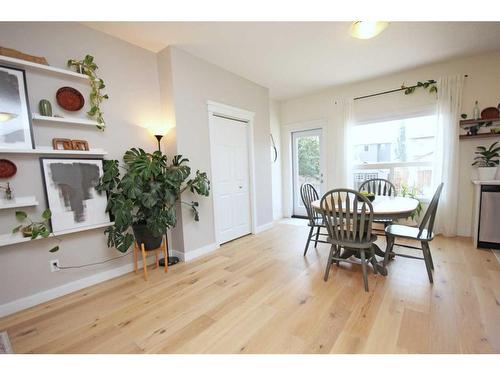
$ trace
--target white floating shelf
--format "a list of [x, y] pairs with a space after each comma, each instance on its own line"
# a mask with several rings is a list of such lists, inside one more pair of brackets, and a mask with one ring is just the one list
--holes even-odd
[[67, 118], [48, 116], [43, 116], [37, 113], [32, 113], [32, 119], [38, 122], [49, 123], [65, 124], [69, 124], [89, 126], [97, 127], [98, 124], [97, 121], [87, 119], [71, 117]]
[[4, 199], [0, 199], [0, 209], [6, 209], [23, 207], [36, 206], [39, 204], [34, 196], [28, 196], [26, 197], [15, 197], [14, 199], [10, 200]]
[[88, 79], [88, 75], [78, 73], [67, 69], [56, 68], [56, 67], [40, 64], [20, 59], [10, 57], [6, 56], [0, 55], [0, 63], [4, 63], [16, 67], [25, 68], [27, 69], [44, 71], [44, 72], [67, 76], [75, 78], [84, 79]]
[[69, 150], [55, 150], [51, 148], [47, 147], [39, 147], [34, 149], [0, 149], [0, 154], [26, 154], [49, 155], [67, 155], [90, 156], [100, 156], [107, 155], [107, 151], [100, 149], [90, 149], [89, 151]]
[[[11, 234], [4, 234], [0, 235], [0, 247], [5, 246], [21, 243], [32, 241], [30, 237], [25, 237], [20, 233]], [[56, 236], [61, 236], [78, 232], [96, 229], [103, 228], [110, 226], [114, 224], [114, 222], [110, 222], [108, 223], [104, 223], [86, 227], [82, 227], [70, 230], [52, 233]], [[44, 239], [44, 237], [39, 237], [34, 240]], [[54, 238], [52, 235], [46, 238]]]

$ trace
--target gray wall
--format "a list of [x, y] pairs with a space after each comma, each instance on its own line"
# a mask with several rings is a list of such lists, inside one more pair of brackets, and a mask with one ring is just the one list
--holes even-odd
[[[210, 178], [210, 159], [207, 100], [211, 100], [254, 112], [254, 140], [256, 175], [257, 226], [261, 226], [272, 222], [272, 196], [270, 155], [269, 96], [268, 89], [191, 55], [175, 47], [169, 47], [158, 54], [159, 66], [171, 70], [171, 81], [162, 80], [162, 93], [166, 84], [170, 85], [170, 90], [174, 98], [177, 152], [188, 157], [194, 169], [208, 172]], [[189, 209], [183, 208], [182, 218], [183, 222], [183, 249], [176, 250], [188, 252], [212, 245], [215, 241], [212, 197], [199, 199], [200, 222], [195, 222]], [[193, 200], [189, 192], [182, 197], [187, 201]], [[164, 61], [170, 59], [170, 65]], [[161, 71], [160, 76], [166, 73]]]
[[[169, 157], [178, 152], [188, 157], [193, 170], [210, 171], [207, 100], [213, 100], [255, 112], [254, 130], [257, 198], [257, 226], [272, 222], [272, 198], [269, 129], [269, 94], [267, 89], [175, 48], [168, 48], [156, 54], [76, 23], [0, 23], [0, 45], [47, 58], [50, 65], [63, 68], [69, 58], [83, 58], [87, 53], [95, 56], [100, 75], [104, 78], [110, 98], [103, 106], [107, 127], [104, 132], [78, 126], [34, 125], [34, 137], [38, 146], [50, 146], [51, 138], [58, 137], [87, 140], [92, 148], [101, 148], [108, 151], [106, 158], [120, 159], [125, 151], [132, 147], [140, 147], [152, 152], [156, 147], [156, 141], [143, 127], [162, 121], [172, 126], [162, 146]], [[116, 250], [107, 248], [102, 228], [63, 236], [60, 251], [52, 255], [47, 250], [56, 243], [52, 238], [22, 244], [0, 247], [0, 314], [23, 301], [24, 306], [76, 289], [90, 283], [89, 278], [94, 282], [115, 276], [132, 266], [130, 256], [104, 264], [80, 269], [50, 273], [49, 260], [58, 259], [62, 267], [102, 261], [120, 255]], [[183, 210], [178, 227], [172, 231], [172, 248], [185, 252], [212, 245], [215, 240], [214, 232], [212, 198], [200, 198], [200, 223], [194, 222], [190, 210]], [[17, 174], [11, 181], [16, 196], [34, 195], [41, 204], [36, 208], [27, 208], [29, 215], [39, 216], [46, 206], [38, 156], [7, 156], [19, 166]], [[27, 72], [29, 94], [32, 111], [36, 111], [39, 99], [46, 98], [52, 102], [55, 113], [63, 114], [56, 104], [55, 93], [60, 86], [73, 86], [87, 98], [89, 91], [87, 82], [34, 72]], [[14, 210], [0, 210], [0, 233], [8, 233], [17, 223], [14, 217]], [[185, 194], [184, 200], [191, 200], [190, 194]], [[84, 111], [76, 116], [86, 118]]]
[[[106, 91], [111, 98], [103, 106], [108, 128], [103, 132], [82, 127], [33, 125], [36, 145], [49, 146], [52, 137], [63, 137], [88, 140], [91, 147], [106, 149], [109, 153], [108, 158], [121, 158], [125, 150], [136, 145], [150, 151], [154, 149], [155, 141], [141, 125], [159, 120], [159, 87], [156, 55], [145, 50], [75, 23], [0, 23], [0, 45], [47, 58], [51, 65], [64, 68], [68, 58], [82, 58], [88, 53], [94, 55], [101, 74], [107, 85]], [[55, 255], [47, 252], [55, 240], [42, 240], [0, 248], [0, 305], [111, 269], [132, 263], [130, 256], [103, 265], [75, 270], [68, 270], [50, 273], [48, 260], [58, 258], [61, 265], [72, 265], [100, 261], [120, 254], [115, 250], [107, 248], [102, 228], [61, 237], [61, 251]], [[35, 195], [40, 204], [36, 209], [28, 209], [29, 214], [38, 215], [46, 207], [38, 156], [22, 156], [0, 155], [15, 162], [18, 168], [17, 174], [11, 181], [16, 196]], [[36, 111], [38, 101], [43, 98], [50, 98], [56, 113], [63, 113], [58, 108], [54, 96], [57, 89], [62, 86], [71, 86], [77, 88], [87, 97], [89, 85], [79, 80], [65, 79], [57, 76], [28, 72], [27, 76], [31, 110]], [[16, 223], [13, 210], [0, 210], [0, 233], [7, 233]]]

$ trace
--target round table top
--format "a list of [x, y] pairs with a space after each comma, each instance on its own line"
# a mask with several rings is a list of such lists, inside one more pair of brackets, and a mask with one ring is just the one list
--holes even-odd
[[[419, 201], [413, 198], [405, 197], [397, 197], [381, 196], [377, 195], [375, 199], [372, 203], [374, 216], [394, 217], [397, 218], [407, 217], [417, 208]], [[320, 210], [320, 200], [312, 201], [312, 205], [315, 210]]]

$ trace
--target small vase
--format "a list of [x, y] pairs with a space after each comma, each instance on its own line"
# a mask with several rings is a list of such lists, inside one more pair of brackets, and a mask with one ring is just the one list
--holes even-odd
[[497, 168], [496, 166], [494, 167], [478, 167], [478, 176], [480, 181], [490, 181], [495, 180], [496, 172], [497, 172]]
[[51, 104], [48, 100], [44, 99], [41, 99], [39, 103], [39, 111], [42, 116], [45, 116], [52, 117], [52, 108]]

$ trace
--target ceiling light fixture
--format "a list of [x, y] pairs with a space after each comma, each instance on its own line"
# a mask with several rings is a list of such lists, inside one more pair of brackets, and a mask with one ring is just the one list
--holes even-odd
[[350, 31], [350, 35], [355, 38], [362, 39], [368, 39], [372, 38], [376, 36], [386, 29], [390, 22], [372, 21], [355, 21], [351, 26]]

